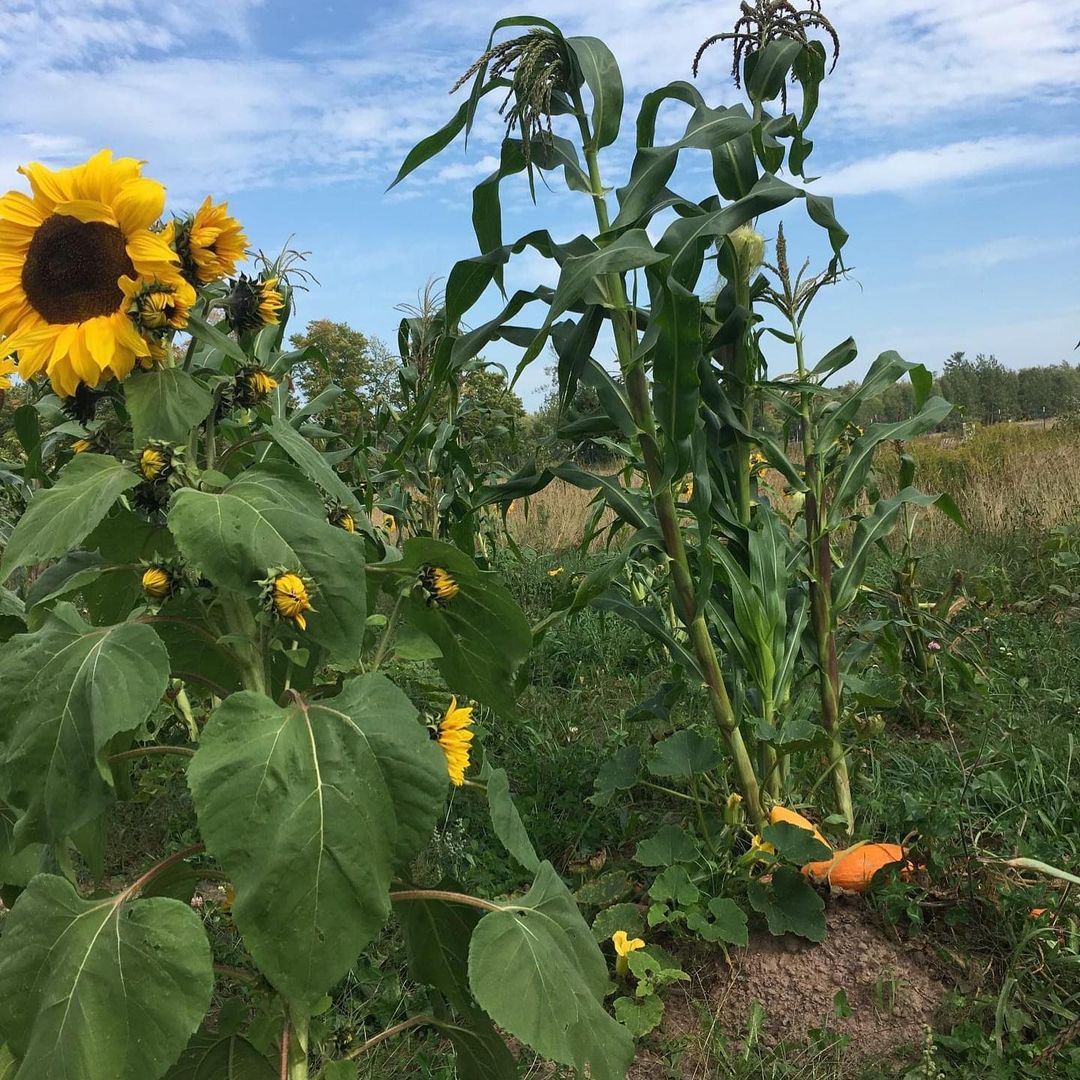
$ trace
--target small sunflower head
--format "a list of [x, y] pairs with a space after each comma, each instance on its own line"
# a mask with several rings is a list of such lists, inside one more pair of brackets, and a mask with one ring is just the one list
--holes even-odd
[[428, 606], [446, 606], [459, 594], [460, 588], [454, 577], [444, 568], [428, 564], [422, 568], [419, 577], [419, 581], [426, 594]]
[[137, 460], [137, 467], [140, 474], [145, 481], [153, 483], [166, 479], [172, 474], [176, 463], [176, 454], [173, 447], [163, 442], [151, 441], [139, 452]]
[[148, 598], [156, 602], [161, 602], [169, 598], [179, 589], [181, 582], [180, 578], [171, 567], [163, 563], [153, 563], [146, 567], [141, 577], [141, 586], [144, 593]]
[[229, 215], [227, 203], [213, 204], [209, 195], [193, 216], [174, 220], [166, 229], [165, 237], [179, 257], [184, 278], [192, 285], [206, 284], [233, 275], [237, 264], [246, 257], [247, 240], [238, 221]]
[[279, 385], [278, 380], [264, 369], [256, 365], [243, 367], [237, 374], [234, 386], [234, 399], [237, 404], [246, 408], [254, 407], [264, 401]]
[[752, 477], [759, 478], [763, 476], [768, 464], [766, 458], [760, 451], [754, 450], [749, 457], [749, 470]]
[[351, 512], [343, 505], [337, 504], [332, 506], [328, 509], [327, 516], [328, 521], [333, 525], [350, 533], [355, 533], [356, 529], [356, 522]]
[[456, 786], [463, 786], [464, 776], [470, 765], [470, 747], [474, 734], [471, 728], [474, 721], [472, 706], [458, 707], [456, 697], [452, 697], [450, 704], [437, 729], [436, 738], [446, 757], [449, 776], [452, 783]]
[[183, 330], [187, 325], [189, 313], [196, 300], [195, 290], [189, 283], [181, 279], [164, 283], [156, 281], [138, 281], [126, 276], [119, 279], [119, 283], [124, 295], [127, 313], [142, 336], [148, 339], [155, 339], [170, 331]]
[[264, 583], [266, 604], [278, 619], [291, 621], [301, 632], [307, 628], [306, 612], [314, 610], [311, 604], [309, 592], [309, 582], [300, 575], [282, 568], [276, 571], [272, 571]]
[[230, 284], [229, 291], [221, 302], [229, 327], [237, 333], [255, 332], [265, 326], [278, 325], [285, 305], [285, 297], [279, 286], [280, 279], [276, 276], [250, 278], [243, 273]]

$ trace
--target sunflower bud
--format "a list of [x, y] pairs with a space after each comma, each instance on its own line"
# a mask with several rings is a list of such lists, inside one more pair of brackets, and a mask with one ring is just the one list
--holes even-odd
[[165, 230], [164, 237], [177, 253], [185, 279], [192, 285], [209, 283], [232, 275], [238, 262], [242, 261], [246, 254], [247, 239], [239, 222], [228, 214], [228, 203], [213, 204], [209, 195], [194, 215], [173, 221]]
[[242, 273], [231, 285], [230, 289], [221, 303], [229, 328], [238, 333], [255, 332], [264, 326], [279, 325], [281, 313], [285, 306], [285, 297], [279, 289], [279, 280], [278, 276], [251, 278]]
[[140, 451], [137, 462], [138, 471], [145, 481], [153, 483], [167, 478], [172, 471], [174, 464], [174, 453], [172, 447], [165, 443], [157, 442], [150, 442]]
[[328, 521], [333, 525], [350, 533], [354, 533], [356, 529], [355, 519], [351, 513], [346, 507], [339, 505], [335, 505], [328, 510]]
[[263, 583], [265, 587], [265, 600], [270, 609], [279, 619], [292, 621], [299, 631], [306, 630], [307, 624], [305, 613], [314, 610], [310, 601], [307, 581], [298, 574], [283, 569], [276, 572], [272, 571], [270, 575]]
[[234, 399], [237, 405], [247, 408], [254, 407], [266, 399], [279, 385], [278, 380], [263, 368], [254, 365], [243, 368], [237, 375], [234, 387]]
[[148, 567], [144, 572], [141, 579], [141, 586], [147, 597], [155, 601], [165, 600], [175, 592], [179, 585], [178, 581], [166, 567], [160, 564], [155, 564]]
[[459, 594], [460, 588], [453, 576], [447, 570], [436, 566], [428, 565], [422, 568], [419, 578], [420, 583], [427, 595], [427, 602], [429, 606], [446, 606]]

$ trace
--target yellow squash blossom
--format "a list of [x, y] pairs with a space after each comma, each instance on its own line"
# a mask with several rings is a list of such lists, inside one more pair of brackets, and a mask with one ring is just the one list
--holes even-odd
[[611, 938], [616, 954], [616, 974], [624, 979], [629, 969], [628, 958], [631, 953], [645, 947], [645, 941], [639, 938], [630, 939], [624, 930], [616, 930]]
[[161, 184], [141, 175], [141, 163], [132, 158], [115, 158], [105, 149], [80, 166], [55, 171], [35, 162], [19, 169], [30, 180], [31, 196], [15, 190], [0, 198], [0, 334], [5, 335], [0, 356], [18, 355], [20, 376], [30, 379], [44, 372], [59, 397], [71, 397], [81, 383], [93, 388], [111, 379], [125, 377], [150, 350], [129, 316], [121, 279], [169, 284], [180, 279], [179, 261], [162, 235], [150, 231], [164, 208], [165, 191]]
[[453, 576], [445, 569], [435, 566], [425, 566], [421, 572], [420, 581], [427, 595], [429, 606], [440, 605], [446, 605], [459, 594], [460, 588]]
[[312, 609], [305, 581], [299, 575], [292, 573], [283, 573], [276, 576], [271, 583], [270, 596], [273, 609], [280, 618], [291, 620], [299, 630], [306, 630], [307, 622], [304, 613]]
[[470, 729], [473, 723], [473, 706], [458, 707], [456, 697], [452, 697], [451, 702], [443, 719], [439, 725], [437, 740], [446, 757], [449, 776], [452, 783], [457, 787], [464, 784], [464, 775], [470, 764], [470, 744], [475, 734]]
[[209, 283], [233, 275], [237, 264], [246, 257], [247, 240], [238, 221], [228, 214], [228, 203], [214, 204], [208, 195], [192, 218], [171, 223], [164, 234], [168, 242], [175, 246], [182, 263], [185, 276], [192, 284]]

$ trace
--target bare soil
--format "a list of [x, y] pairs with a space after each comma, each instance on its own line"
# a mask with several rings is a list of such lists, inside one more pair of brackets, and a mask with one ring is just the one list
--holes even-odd
[[[896, 940], [873, 923], [859, 900], [828, 900], [826, 941], [819, 945], [788, 935], [779, 939], [765, 932], [753, 933], [748, 947], [730, 950], [730, 965], [721, 957], [696, 968], [684, 958], [684, 968], [694, 979], [681, 992], [669, 993], [662, 1029], [641, 1047], [629, 1080], [709, 1080], [717, 1074], [717, 1055], [708, 1046], [719, 1034], [732, 1052], [738, 1052], [746, 1033], [750, 1007], [756, 999], [766, 1011], [760, 1042], [767, 1045], [804, 1042], [812, 1030], [826, 1028], [850, 1037], [843, 1061], [855, 1074], [876, 1060], [884, 1065], [916, 1056], [946, 987], [932, 955], [918, 944]], [[834, 998], [843, 989], [851, 1015], [840, 1018], [835, 1015]], [[671, 1046], [680, 1044], [684, 1049], [673, 1059]]]

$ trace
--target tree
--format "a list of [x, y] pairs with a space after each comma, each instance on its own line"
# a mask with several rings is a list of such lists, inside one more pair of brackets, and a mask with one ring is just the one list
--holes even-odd
[[312, 345], [319, 349], [324, 359], [305, 360], [293, 369], [295, 382], [303, 398], [310, 401], [332, 384], [346, 391], [330, 405], [330, 413], [343, 433], [351, 437], [358, 428], [370, 425], [377, 403], [383, 401], [397, 406], [399, 394], [396, 376], [398, 361], [381, 340], [350, 327], [347, 323], [320, 319], [309, 321], [304, 333], [291, 335], [290, 342], [298, 350]]
[[515, 463], [524, 449], [527, 414], [520, 397], [509, 388], [505, 374], [499, 368], [479, 368], [466, 373], [460, 382], [458, 412], [457, 417], [462, 444], [475, 450], [477, 460], [505, 464]]

